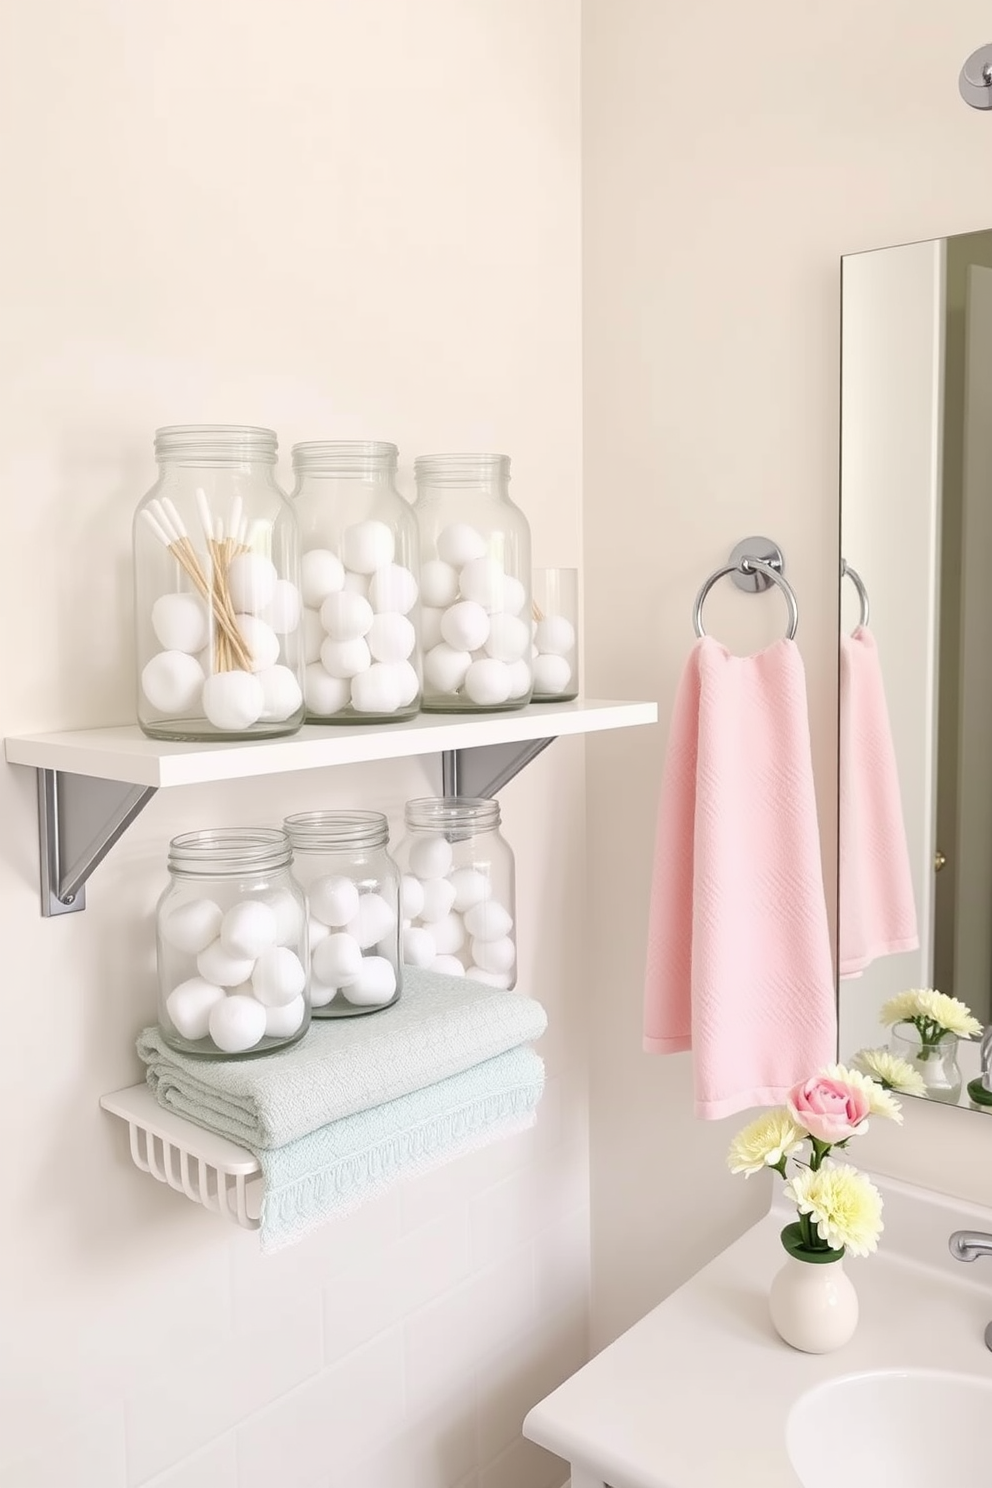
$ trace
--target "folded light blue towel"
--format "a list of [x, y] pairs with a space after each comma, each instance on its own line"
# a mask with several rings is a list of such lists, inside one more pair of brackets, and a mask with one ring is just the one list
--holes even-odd
[[548, 1022], [543, 1006], [531, 998], [467, 979], [404, 967], [403, 994], [395, 1005], [375, 1014], [343, 1020], [314, 1020], [304, 1038], [295, 1047], [245, 1060], [207, 1060], [185, 1056], [167, 1048], [157, 1027], [145, 1028], [137, 1039], [137, 1052], [147, 1066], [146, 1079], [160, 1105], [260, 1153], [285, 1146], [356, 1113], [380, 1107], [445, 1080], [541, 1036]]
[[260, 1235], [261, 1250], [269, 1252], [300, 1240], [311, 1230], [371, 1199], [396, 1180], [422, 1173], [467, 1151], [531, 1126], [544, 1086], [544, 1063], [533, 1049], [520, 1046], [421, 1089], [332, 1122], [282, 1147], [258, 1150], [263, 1177]]

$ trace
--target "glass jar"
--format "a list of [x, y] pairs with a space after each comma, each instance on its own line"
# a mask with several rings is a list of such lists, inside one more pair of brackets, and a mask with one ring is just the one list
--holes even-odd
[[296, 481], [292, 496], [302, 535], [305, 669], [304, 690], [308, 718], [315, 722], [348, 724], [396, 721], [415, 716], [421, 703], [421, 661], [419, 635], [419, 540], [413, 511], [394, 485], [398, 450], [392, 443], [319, 441], [296, 444], [291, 452]]
[[274, 480], [277, 440], [270, 429], [205, 425], [160, 428], [154, 438], [160, 477], [136, 510], [133, 529], [138, 719], [144, 733], [159, 739], [205, 740], [269, 737], [294, 733], [303, 721], [301, 604], [298, 533], [294, 508]]
[[402, 952], [405, 963], [455, 975], [464, 975], [503, 988], [512, 988], [516, 983], [515, 872], [513, 853], [500, 831], [500, 810], [497, 800], [486, 798], [451, 797], [414, 799], [405, 805], [405, 835], [396, 852], [403, 875], [401, 901], [403, 919]]
[[521, 708], [532, 694], [530, 529], [526, 519], [508, 496], [510, 458], [501, 454], [444, 454], [418, 457], [415, 462], [417, 496], [414, 507], [420, 534], [421, 582], [421, 636], [424, 654], [424, 711], [483, 712]]
[[579, 661], [578, 654], [578, 573], [575, 568], [536, 568], [533, 572], [533, 638], [532, 661], [534, 675], [533, 702], [569, 701], [578, 696]]
[[958, 1061], [958, 1036], [948, 1033], [937, 1042], [923, 1042], [915, 1026], [909, 1023], [895, 1024], [890, 1033], [890, 1050], [909, 1063], [920, 1074], [926, 1087], [926, 1098], [948, 1104], [957, 1104], [963, 1086], [963, 1074]]
[[306, 894], [309, 911], [310, 996], [315, 1017], [340, 1018], [374, 1012], [394, 1003], [400, 996], [402, 983], [399, 932], [400, 872], [388, 850], [388, 819], [379, 812], [331, 810], [295, 814], [283, 823], [294, 852], [293, 873]]
[[291, 873], [292, 852], [286, 833], [275, 828], [201, 830], [177, 836], [170, 844], [168, 866], [171, 881], [159, 899], [156, 913], [160, 1027], [165, 1042], [181, 1053], [219, 1059], [260, 1054], [294, 1043], [304, 1035], [310, 1021], [306, 958], [306, 900]]

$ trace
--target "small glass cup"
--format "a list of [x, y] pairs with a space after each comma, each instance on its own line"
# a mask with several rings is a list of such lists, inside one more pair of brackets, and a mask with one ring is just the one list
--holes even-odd
[[532, 700], [536, 702], [554, 702], [576, 699], [579, 690], [578, 617], [578, 571], [574, 568], [537, 568], [532, 571], [533, 615], [533, 639], [532, 660], [534, 680]]

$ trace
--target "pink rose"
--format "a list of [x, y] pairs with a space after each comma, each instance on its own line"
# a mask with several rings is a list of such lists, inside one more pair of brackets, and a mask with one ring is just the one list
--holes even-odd
[[826, 1076], [816, 1076], [795, 1086], [787, 1098], [787, 1106], [795, 1122], [821, 1142], [832, 1144], [841, 1142], [861, 1129], [870, 1109], [867, 1095], [858, 1088]]

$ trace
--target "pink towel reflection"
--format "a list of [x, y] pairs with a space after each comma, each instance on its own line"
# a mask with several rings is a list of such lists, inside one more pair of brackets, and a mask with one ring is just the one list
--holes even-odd
[[659, 1053], [694, 1051], [695, 1115], [709, 1120], [728, 1116], [752, 1106], [778, 1104], [794, 1084], [836, 1058], [836, 1003], [812, 773], [804, 671], [796, 643], [784, 639], [753, 657], [737, 658], [708, 636], [691, 651], [677, 693], [659, 800], [652, 885], [644, 1011], [644, 1049]]
[[859, 626], [852, 635], [841, 636], [840, 714], [839, 875], [839, 969], [841, 977], [857, 977], [875, 958], [918, 947], [918, 932], [897, 766], [876, 642], [868, 629]]

